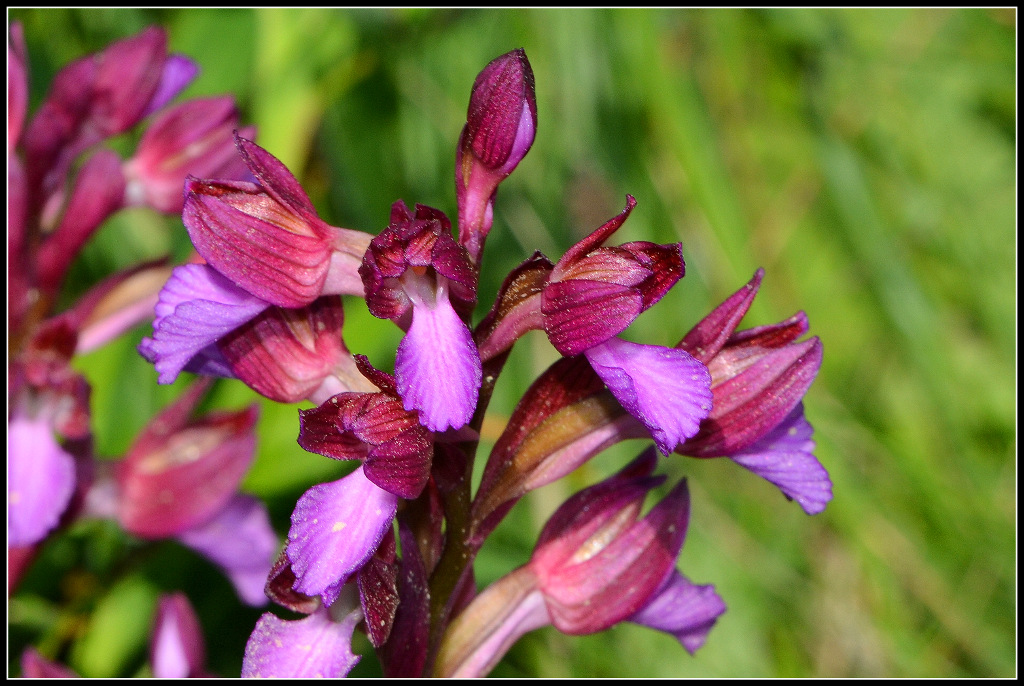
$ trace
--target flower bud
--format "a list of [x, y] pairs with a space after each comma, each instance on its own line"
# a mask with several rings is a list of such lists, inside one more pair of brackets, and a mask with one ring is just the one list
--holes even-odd
[[650, 476], [656, 463], [656, 456], [652, 448], [614, 476], [573, 496], [558, 509], [545, 526], [528, 566], [536, 576], [554, 626], [566, 634], [586, 634], [603, 630], [633, 615], [647, 603], [673, 568], [683, 543], [689, 518], [689, 497], [685, 481], [681, 482], [643, 518], [638, 518], [645, 495], [664, 479]]
[[23, 28], [20, 22], [12, 22], [10, 26], [10, 41], [8, 47], [8, 152], [9, 156], [17, 144], [21, 134], [28, 103], [28, 85], [26, 52], [23, 32]]
[[458, 144], [456, 162], [456, 189], [459, 208], [459, 240], [469, 251], [475, 263], [479, 263], [484, 243], [492, 222], [493, 197], [500, 182], [513, 171], [529, 150], [534, 140], [537, 123], [536, 99], [533, 73], [523, 49], [517, 49], [493, 60], [478, 76], [473, 87], [465, 125]]

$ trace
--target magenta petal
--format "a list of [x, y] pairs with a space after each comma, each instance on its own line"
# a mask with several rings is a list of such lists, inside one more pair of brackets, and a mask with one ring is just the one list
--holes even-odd
[[208, 263], [246, 290], [280, 307], [299, 307], [307, 305], [321, 295], [330, 265], [332, 249], [326, 225], [314, 216], [298, 214], [291, 208], [276, 202], [263, 187], [240, 181], [207, 181], [190, 177], [185, 184], [185, 196], [182, 218], [196, 249]]
[[613, 338], [586, 351], [585, 355], [593, 368], [622, 406], [650, 431], [660, 451], [667, 455], [678, 445], [697, 432], [700, 422], [710, 412], [712, 403], [711, 378], [707, 368], [688, 353], [679, 349], [633, 343]]
[[363, 617], [358, 605], [338, 622], [332, 621], [330, 610], [322, 607], [304, 619], [292, 621], [283, 620], [270, 613], [265, 613], [258, 621], [246, 645], [241, 676], [248, 678], [272, 678], [281, 677], [304, 678], [335, 678], [345, 676], [360, 659], [351, 651], [351, 640], [355, 626]]
[[154, 335], [140, 343], [140, 352], [148, 359], [155, 362], [159, 384], [171, 383], [196, 355], [223, 336], [254, 317], [268, 307], [269, 303], [239, 288], [208, 265], [188, 264], [174, 269], [171, 277], [160, 292], [158, 304], [155, 309]]
[[397, 387], [406, 410], [419, 410], [422, 424], [433, 431], [445, 431], [448, 427], [458, 429], [469, 422], [475, 409], [482, 377], [482, 366], [472, 335], [466, 325], [458, 316], [442, 291], [433, 305], [414, 304], [412, 324], [397, 349], [395, 369]]
[[69, 679], [79, 679], [79, 675], [63, 665], [50, 661], [43, 657], [34, 648], [28, 648], [23, 652], [21, 660], [21, 677], [28, 679], [52, 678]]
[[296, 578], [293, 589], [309, 596], [320, 595], [328, 606], [337, 598], [344, 581], [370, 558], [389, 529], [397, 509], [397, 497], [370, 482], [360, 467], [341, 480], [314, 486], [299, 499], [293, 512], [286, 551]]
[[178, 537], [183, 543], [197, 551], [222, 568], [231, 581], [243, 602], [254, 607], [265, 605], [267, 601], [264, 587], [278, 548], [278, 539], [272, 528], [267, 510], [261, 501], [249, 495], [236, 494], [211, 521], [183, 532]]
[[719, 617], [726, 609], [725, 604], [711, 585], [695, 585], [674, 569], [663, 583], [661, 588], [645, 607], [629, 618], [629, 621], [672, 634], [677, 638], [686, 650], [692, 654], [703, 645], [709, 632]]
[[643, 310], [643, 296], [639, 290], [628, 286], [587, 279], [573, 279], [559, 282], [549, 282], [544, 288], [541, 308], [544, 315], [544, 327], [552, 344], [562, 354], [568, 356], [576, 355], [615, 336], [629, 326]]
[[48, 422], [15, 415], [9, 420], [8, 428], [8, 546], [24, 546], [39, 542], [55, 527], [67, 506], [75, 487], [75, 459], [62, 449], [55, 439]]
[[271, 197], [297, 214], [303, 215], [307, 220], [319, 221], [315, 208], [299, 182], [283, 163], [267, 151], [253, 142], [240, 136], [236, 136], [236, 145], [242, 157], [258, 182]]
[[811, 437], [814, 430], [804, 417], [802, 402], [786, 418], [781, 424], [757, 442], [740, 452], [730, 455], [734, 461], [777, 486], [787, 498], [797, 501], [808, 515], [822, 512], [832, 497], [832, 484], [827, 471], [813, 455], [815, 444]]

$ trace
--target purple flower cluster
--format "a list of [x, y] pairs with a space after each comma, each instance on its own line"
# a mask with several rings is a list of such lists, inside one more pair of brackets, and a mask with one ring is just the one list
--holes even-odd
[[[182, 218], [202, 262], [175, 267], [156, 299], [153, 332], [138, 348], [167, 384], [184, 371], [239, 380], [279, 403], [310, 400], [316, 407], [299, 411], [298, 444], [308, 452], [357, 463], [347, 477], [310, 487], [295, 505], [286, 542], [264, 584], [267, 597], [303, 618], [260, 617], [245, 650], [242, 676], [343, 676], [358, 662], [351, 646], [354, 630], [365, 631], [388, 677], [485, 675], [522, 634], [547, 624], [571, 635], [594, 633], [626, 620], [671, 633], [690, 653], [702, 646], [725, 605], [712, 586], [695, 584], [675, 569], [689, 524], [690, 496], [683, 480], [646, 511], [644, 499], [667, 478], [653, 474], [661, 459], [727, 457], [770, 482], [812, 515], [831, 500], [831, 482], [817, 459], [801, 401], [821, 365], [822, 348], [802, 313], [776, 325], [737, 329], [761, 284], [761, 270], [672, 347], [635, 343], [619, 336], [685, 275], [681, 245], [638, 241], [615, 245], [612, 239], [638, 204], [628, 195], [625, 208], [554, 260], [536, 252], [508, 274], [487, 313], [474, 325], [479, 280], [498, 187], [531, 149], [538, 124], [534, 77], [523, 49], [493, 59], [476, 78], [455, 155], [456, 225], [438, 208], [394, 202], [388, 224], [375, 234], [330, 225], [321, 219], [296, 177], [246, 132], [234, 133], [235, 158], [217, 149], [218, 164], [242, 163], [234, 180], [204, 166], [185, 179]], [[185, 423], [194, 392], [143, 433], [110, 482], [119, 521], [139, 536], [201, 538], [196, 528], [222, 526], [241, 499], [223, 485], [236, 485], [251, 452], [252, 413], [210, 417], [193, 426]], [[570, 497], [546, 523], [529, 562], [480, 591], [474, 582], [473, 561], [490, 534], [523, 495], [564, 476], [614, 443], [639, 437], [655, 443], [620, 472]], [[530, 330], [543, 331], [560, 357], [524, 394], [485, 462], [479, 487], [471, 487], [481, 426], [493, 388], [515, 343]], [[362, 297], [370, 313], [403, 330], [391, 374], [344, 345], [341, 295]], [[121, 195], [167, 208], [166, 179], [155, 174], [158, 145], [147, 136], [125, 173], [137, 186]], [[175, 442], [186, 431], [208, 433], [209, 457], [188, 465], [175, 459]], [[161, 117], [152, 124], [166, 142], [214, 136], [219, 124], [197, 134]], [[50, 392], [78, 398], [75, 384], [56, 378]], [[70, 420], [50, 414], [46, 427], [63, 427]], [[25, 204], [42, 217], [46, 198]]]
[[[266, 605], [263, 587], [278, 545], [265, 505], [256, 498], [239, 492], [239, 485], [254, 456], [257, 408], [191, 417], [209, 384], [201, 380], [151, 420], [121, 459], [96, 459], [91, 417], [89, 381], [73, 368], [73, 357], [103, 345], [139, 323], [151, 320], [159, 291], [169, 272], [164, 260], [137, 265], [100, 281], [67, 309], [56, 309], [66, 273], [89, 239], [107, 218], [124, 208], [141, 205], [172, 216], [183, 211], [183, 182], [190, 173], [240, 179], [249, 172], [234, 150], [233, 134], [239, 129], [238, 112], [231, 96], [171, 102], [196, 76], [199, 68], [186, 57], [167, 53], [165, 32], [153, 27], [70, 64], [60, 70], [38, 108], [28, 117], [28, 65], [22, 27], [13, 23], [8, 48], [8, 331], [9, 335], [8, 512], [9, 591], [13, 591], [44, 543], [82, 517], [115, 520], [125, 531], [143, 540], [173, 539], [203, 555], [226, 573], [244, 604]], [[197, 620], [184, 596], [178, 595], [161, 605], [154, 641], [153, 670], [159, 676], [203, 675]], [[25, 676], [68, 676], [68, 670], [29, 650], [21, 660]], [[144, 125], [144, 130], [132, 156], [124, 161], [103, 142]], [[241, 129], [253, 137], [255, 128]]]

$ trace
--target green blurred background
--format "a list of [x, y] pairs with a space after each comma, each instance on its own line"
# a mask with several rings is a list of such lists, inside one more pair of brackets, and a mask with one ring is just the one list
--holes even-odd
[[[664, 472], [690, 478], [694, 514], [679, 568], [698, 583], [714, 583], [729, 608], [694, 658], [669, 637], [628, 624], [582, 639], [543, 629], [522, 639], [493, 673], [498, 676], [741, 677], [1013, 676], [1016, 671], [1015, 256], [1016, 10], [45, 10], [10, 10], [25, 25], [34, 108], [60, 65], [155, 23], [168, 29], [171, 49], [192, 56], [204, 70], [184, 96], [233, 92], [262, 144], [296, 172], [329, 223], [377, 233], [396, 198], [433, 205], [454, 216], [453, 153], [475, 75], [492, 57], [524, 46], [536, 75], [539, 126], [534, 148], [499, 193], [481, 284], [481, 312], [508, 270], [538, 248], [552, 258], [621, 209], [629, 192], [639, 204], [616, 240], [682, 241], [687, 278], [624, 334], [634, 341], [672, 345], [708, 310], [763, 266], [768, 274], [745, 325], [770, 324], [803, 308], [825, 348], [824, 366], [805, 400], [821, 460], [833, 476], [835, 497], [823, 514], [809, 518], [771, 486], [726, 460], [665, 459]], [[29, 642], [88, 676], [146, 675], [145, 646], [157, 592], [184, 589], [199, 611], [214, 673], [237, 675], [244, 643], [260, 612], [241, 605], [224, 579], [206, 562], [172, 542], [143, 547], [107, 524], [83, 523], [50, 542], [10, 605], [10, 660]], [[120, 456], [149, 417], [184, 387], [157, 387], [154, 371], [133, 353], [145, 327], [77, 363], [91, 381], [99, 452]], [[263, 402], [259, 456], [243, 487], [265, 498], [282, 535], [295, 499], [313, 483], [343, 474], [343, 466], [298, 449], [295, 407]], [[68, 299], [111, 271], [166, 252], [182, 260], [190, 249], [182, 223], [140, 210], [122, 213], [99, 232], [75, 266]], [[620, 446], [522, 502], [484, 550], [477, 568], [481, 585], [526, 561], [542, 522], [566, 495], [606, 475], [642, 445]], [[519, 344], [496, 391], [489, 441], [533, 378], [557, 356], [543, 336], [531, 334]], [[348, 347], [389, 369], [400, 333], [355, 300], [346, 303]], [[219, 383], [207, 406], [242, 407], [255, 397], [238, 383]], [[368, 655], [353, 674], [380, 674], [364, 638], [355, 647]]]

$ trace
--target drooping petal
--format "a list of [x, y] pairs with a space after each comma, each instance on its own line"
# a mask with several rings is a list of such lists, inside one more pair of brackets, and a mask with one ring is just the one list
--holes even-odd
[[476, 407], [482, 376], [482, 366], [472, 335], [466, 325], [458, 316], [444, 293], [439, 292], [437, 299], [432, 305], [414, 304], [412, 325], [397, 349], [395, 368], [397, 387], [406, 410], [419, 410], [422, 424], [433, 431], [443, 431], [449, 428], [460, 428], [469, 422]]
[[266, 506], [256, 498], [245, 494], [236, 494], [214, 518], [204, 524], [185, 531], [177, 536], [180, 541], [203, 555], [222, 568], [234, 586], [239, 596], [246, 604], [256, 607], [265, 605], [267, 601], [264, 589], [279, 543], [271, 525]]
[[296, 577], [295, 590], [310, 596], [320, 595], [327, 606], [336, 599], [345, 580], [369, 559], [390, 527], [397, 509], [397, 497], [368, 481], [361, 467], [340, 480], [315, 486], [307, 491], [296, 503], [286, 551]]
[[812, 439], [813, 428], [805, 419], [801, 402], [781, 424], [752, 446], [730, 456], [734, 461], [777, 486], [787, 498], [797, 501], [807, 514], [816, 514], [824, 510], [827, 504], [832, 498], [832, 484], [827, 471], [812, 453], [816, 445]]
[[720, 615], [726, 611], [725, 604], [715, 591], [712, 585], [695, 585], [676, 570], [672, 570], [660, 589], [645, 607], [629, 618], [629, 621], [672, 634], [676, 637], [687, 651], [692, 654], [704, 644], [708, 634]]
[[241, 676], [247, 678], [336, 678], [345, 676], [360, 659], [351, 649], [351, 640], [355, 626], [362, 618], [362, 613], [357, 603], [354, 608], [339, 621], [334, 621], [330, 609], [322, 607], [303, 619], [292, 621], [283, 620], [270, 613], [265, 613], [259, 620], [246, 645]]
[[678, 445], [697, 432], [700, 422], [711, 410], [712, 396], [710, 388], [711, 378], [707, 368], [685, 351], [653, 345], [644, 345], [613, 338], [586, 351], [586, 356], [591, 365], [623, 407], [648, 428], [661, 452], [667, 455]]
[[15, 415], [9, 420], [8, 428], [8, 546], [22, 546], [40, 542], [55, 527], [69, 502], [76, 483], [74, 458], [57, 443], [48, 422]]
[[224, 335], [253, 318], [268, 307], [269, 303], [236, 286], [208, 265], [189, 264], [175, 268], [170, 279], [161, 291], [155, 313], [153, 337], [144, 339], [139, 347], [140, 354], [154, 363], [159, 374], [158, 381], [163, 384], [172, 383], [183, 369], [198, 355]]

